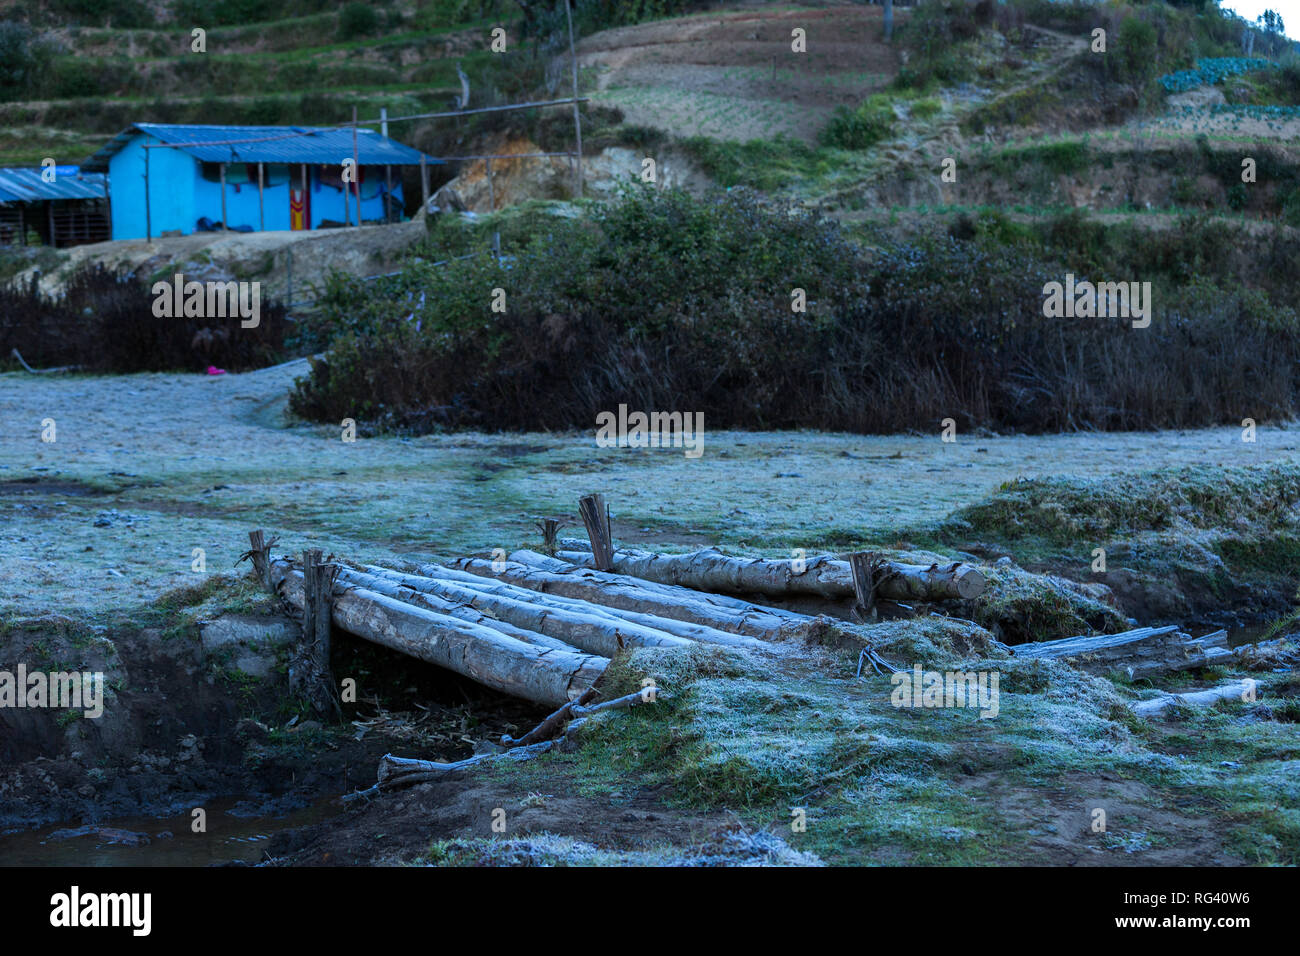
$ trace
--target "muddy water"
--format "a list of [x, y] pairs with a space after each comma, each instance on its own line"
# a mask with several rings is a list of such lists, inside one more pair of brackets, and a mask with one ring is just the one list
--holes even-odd
[[338, 797], [328, 797], [304, 808], [275, 817], [240, 818], [226, 813], [237, 801], [210, 801], [207, 806], [207, 833], [192, 833], [190, 814], [168, 817], [126, 817], [97, 822], [93, 827], [146, 835], [150, 841], [143, 845], [116, 845], [97, 835], [50, 839], [56, 831], [82, 828], [80, 823], [70, 822], [31, 831], [0, 835], [0, 866], [68, 866], [91, 867], [134, 866], [204, 866], [235, 861], [262, 862], [270, 838], [278, 832], [316, 823], [342, 812]]

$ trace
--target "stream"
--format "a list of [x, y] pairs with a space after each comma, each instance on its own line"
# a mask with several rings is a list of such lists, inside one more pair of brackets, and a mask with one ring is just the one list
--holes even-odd
[[[271, 837], [279, 832], [316, 823], [343, 812], [337, 796], [328, 796], [306, 807], [277, 816], [241, 817], [225, 812], [238, 804], [234, 798], [207, 802], [207, 833], [192, 833], [190, 813], [166, 817], [120, 817], [85, 826], [75, 822], [58, 824], [39, 829], [0, 834], [0, 866], [68, 866], [91, 867], [133, 866], [203, 866], [240, 861], [252, 863], [262, 862]], [[149, 842], [116, 843], [111, 840], [145, 836]], [[68, 835], [70, 831], [92, 831], [82, 835]]]

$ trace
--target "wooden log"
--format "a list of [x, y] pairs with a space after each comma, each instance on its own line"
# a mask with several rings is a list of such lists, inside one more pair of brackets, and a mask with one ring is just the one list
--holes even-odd
[[[352, 588], [333, 595], [333, 618], [340, 628], [361, 638], [458, 673], [501, 692], [554, 707], [581, 696], [599, 678], [608, 664], [608, 658], [541, 647], [513, 639], [499, 630], [405, 603], [366, 589]], [[295, 606], [304, 607], [303, 575], [285, 561], [272, 562], [272, 580], [287, 600]]]
[[534, 552], [517, 551], [497, 571], [489, 560], [466, 558], [452, 562], [452, 566], [488, 577], [494, 577], [535, 590], [586, 600], [610, 607], [622, 608], [705, 625], [734, 636], [727, 643], [746, 644], [744, 637], [772, 640], [788, 636], [803, 636], [812, 632], [815, 619], [785, 611], [737, 602], [739, 606], [724, 604], [735, 599], [677, 588], [655, 585], [618, 575], [568, 566], [568, 571], [551, 570], [535, 565], [552, 560]]
[[1034, 659], [1059, 659], [1089, 673], [1103, 674], [1121, 670], [1133, 679], [1190, 668], [1237, 662], [1241, 656], [1273, 642], [1231, 648], [1227, 646], [1227, 632], [1220, 630], [1193, 640], [1174, 625], [1159, 627], [1145, 627], [1115, 634], [1072, 637], [1046, 642], [1016, 645], [1011, 648], [1016, 657]]
[[545, 607], [538, 604], [476, 591], [464, 585], [397, 572], [368, 568], [365, 573], [349, 570], [343, 573], [344, 582], [369, 588], [410, 603], [419, 603], [436, 611], [463, 617], [468, 613], [504, 630], [503, 625], [537, 636], [544, 636], [563, 648], [578, 649], [609, 658], [627, 647], [668, 646], [689, 646], [690, 640], [599, 614]]
[[517, 640], [542, 647], [578, 653], [580, 648], [549, 636], [517, 626], [509, 622], [482, 612], [467, 602], [458, 603], [441, 599], [432, 594], [422, 592], [407, 586], [401, 582], [388, 577], [358, 572], [350, 568], [342, 568], [339, 573], [338, 584], [343, 587], [357, 587], [376, 592], [399, 601], [496, 629]]
[[[614, 620], [622, 620], [648, 627], [654, 630], [705, 643], [724, 644], [735, 644], [735, 636], [707, 625], [649, 614], [530, 589], [494, 578], [440, 565], [424, 564], [415, 567], [418, 576], [449, 581], [483, 593], [505, 596], [535, 605], [604, 616]], [[383, 571], [367, 565], [366, 570], [372, 573]]]
[[1244, 679], [1220, 687], [1194, 692], [1179, 694], [1167, 694], [1161, 697], [1133, 702], [1130, 706], [1138, 716], [1147, 717], [1155, 716], [1176, 705], [1195, 707], [1209, 706], [1218, 701], [1236, 699], [1245, 701], [1248, 694], [1252, 694], [1258, 683], [1251, 679]]
[[[705, 591], [787, 596], [801, 593], [833, 599], [855, 596], [850, 563], [825, 556], [815, 556], [801, 561], [758, 558], [737, 558], [709, 548], [676, 556], [620, 547], [611, 554], [611, 568], [614, 572], [668, 585], [677, 585]], [[932, 601], [973, 599], [983, 592], [986, 582], [979, 569], [958, 562], [948, 565], [913, 565], [894, 562], [882, 562], [876, 575], [875, 596], [893, 601], [925, 600]], [[596, 567], [589, 545], [570, 550], [573, 539], [563, 539], [555, 557], [585, 567]]]
[[1183, 644], [1182, 640], [1175, 638], [1161, 641], [1156, 639], [1179, 632], [1176, 624], [1162, 627], [1144, 627], [1114, 634], [1071, 637], [1050, 641], [1015, 645], [1012, 649], [1016, 657], [1047, 658], [1069, 658], [1086, 654], [1099, 655], [1112, 659], [1118, 659], [1134, 653], [1136, 644], [1151, 647], [1161, 647], [1172, 644]]

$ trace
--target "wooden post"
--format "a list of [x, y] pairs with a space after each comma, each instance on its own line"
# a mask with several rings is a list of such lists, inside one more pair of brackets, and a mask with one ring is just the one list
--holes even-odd
[[352, 122], [352, 131], [354, 167], [354, 184], [356, 199], [356, 226], [360, 227], [362, 220], [360, 188], [361, 168], [359, 162], [357, 131], [357, 108], [354, 104]]
[[47, 224], [49, 235], [49, 244], [51, 248], [56, 247], [55, 234], [55, 221], [54, 216], [53, 201], [46, 201], [47, 211]]
[[572, 22], [571, 4], [569, 0], [565, 0], [566, 16], [568, 27], [569, 41], [572, 65], [573, 109], [576, 141], [575, 160], [574, 193], [575, 198], [581, 198], [583, 189], [581, 120], [578, 100], [579, 96], [578, 69]]
[[144, 179], [145, 183], [146, 215], [147, 241], [151, 242], [152, 238], [151, 221], [150, 187], [149, 170], [150, 153], [152, 151], [146, 146], [144, 149], [145, 166]]
[[330, 630], [332, 614], [332, 594], [336, 568], [322, 561], [322, 552], [318, 549], [310, 549], [303, 552], [304, 590], [304, 602], [302, 651], [297, 668], [291, 668], [291, 688], [305, 694], [319, 713], [340, 716], [341, 712], [330, 672]]
[[579, 511], [589, 536], [596, 569], [607, 572], [612, 570], [613, 547], [608, 507], [602, 494], [597, 493], [579, 498]]
[[420, 163], [421, 191], [422, 199], [422, 208], [427, 218], [428, 214], [429, 194], [429, 181], [427, 163], [427, 157], [421, 152]]
[[301, 164], [303, 196], [303, 223], [304, 231], [310, 231], [312, 227], [310, 222], [309, 209], [310, 204], [308, 199], [309, 179], [307, 165], [308, 164]]
[[860, 620], [864, 621], [874, 618], [876, 563], [874, 554], [863, 552], [853, 552], [848, 557], [855, 595], [855, 604], [852, 611]]
[[226, 183], [226, 165], [223, 161], [219, 166], [221, 198], [222, 224], [222, 232], [228, 231], [227, 216]]
[[259, 231], [265, 231], [264, 208], [264, 164], [259, 161], [258, 166], [259, 209]]
[[[385, 190], [384, 213], [385, 224], [391, 222], [391, 193], [392, 189], [391, 176], [391, 164], [385, 164]], [[386, 141], [388, 138], [387, 107], [381, 107], [381, 135]]]
[[486, 160], [486, 170], [489, 188], [489, 212], [495, 212], [495, 199], [492, 166], [492, 159], [489, 155]]
[[249, 554], [255, 573], [258, 578], [266, 588], [270, 589], [269, 556], [269, 547], [265, 540], [264, 530], [258, 529], [249, 533], [251, 548]]

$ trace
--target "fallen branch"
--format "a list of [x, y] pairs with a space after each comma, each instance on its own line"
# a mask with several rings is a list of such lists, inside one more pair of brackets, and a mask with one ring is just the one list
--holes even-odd
[[36, 369], [30, 366], [22, 357], [17, 348], [12, 348], [11, 354], [22, 366], [26, 371], [32, 374], [52, 374], [79, 370], [83, 367], [78, 365], [70, 366], [55, 367], [44, 369]]
[[1236, 699], [1244, 701], [1252, 699], [1257, 682], [1249, 678], [1215, 688], [1181, 694], [1168, 694], [1161, 697], [1133, 702], [1130, 706], [1137, 715], [1143, 717], [1149, 717], [1162, 713], [1175, 705], [1197, 707], [1209, 706], [1218, 701]]
[[649, 687], [628, 695], [597, 704], [588, 706], [586, 701], [594, 695], [594, 691], [577, 700], [564, 705], [546, 718], [535, 728], [523, 737], [516, 739], [504, 734], [501, 739], [502, 746], [509, 747], [525, 746], [543, 740], [559, 736], [564, 732], [569, 721], [584, 719], [602, 711], [616, 709], [625, 709], [641, 704], [656, 703], [663, 693]]
[[482, 754], [452, 763], [440, 763], [432, 761], [394, 757], [388, 753], [380, 759], [376, 785], [369, 790], [347, 795], [346, 799], [352, 799], [378, 791], [383, 791], [445, 779], [449, 775], [488, 763], [499, 761], [521, 762], [548, 752], [556, 745], [554, 740], [546, 740], [500, 753]]

